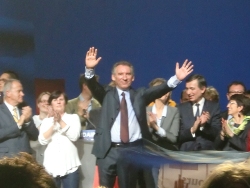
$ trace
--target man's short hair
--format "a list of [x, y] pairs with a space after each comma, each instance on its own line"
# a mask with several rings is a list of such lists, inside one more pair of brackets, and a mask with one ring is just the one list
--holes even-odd
[[126, 61], [119, 61], [115, 63], [112, 68], [112, 74], [116, 73], [115, 72], [115, 68], [120, 65], [124, 65], [130, 67], [131, 71], [131, 74], [134, 75], [135, 73], [134, 72], [134, 68], [132, 64], [130, 62]]
[[239, 81], [233, 81], [228, 85], [227, 89], [227, 93], [231, 92], [230, 91], [230, 87], [233, 85], [241, 85], [243, 87], [244, 91], [242, 92], [245, 92], [247, 90], [245, 84], [243, 82]]
[[6, 92], [10, 90], [12, 86], [13, 82], [17, 82], [21, 83], [20, 80], [14, 79], [10, 79], [6, 81], [3, 88], [3, 92], [6, 97]]
[[18, 156], [12, 157], [11, 158], [5, 157], [0, 159], [0, 177], [1, 187], [8, 188], [56, 188], [55, 184], [53, 180], [53, 177], [48, 174], [45, 170], [43, 166], [39, 165], [31, 155], [27, 153], [21, 152]]
[[202, 75], [196, 74], [192, 74], [194, 75], [190, 75], [186, 80], [186, 83], [188, 83], [194, 80], [197, 80], [198, 84], [198, 86], [200, 89], [204, 89], [202, 88], [207, 87], [207, 83], [205, 79]]
[[18, 81], [19, 77], [18, 74], [16, 72], [9, 70], [2, 72], [2, 74], [8, 74], [10, 79], [17, 79]]

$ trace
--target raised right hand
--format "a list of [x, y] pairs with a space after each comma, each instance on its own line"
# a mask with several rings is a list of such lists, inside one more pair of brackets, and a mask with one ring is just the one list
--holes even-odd
[[91, 69], [95, 68], [95, 67], [99, 62], [101, 59], [101, 58], [100, 56], [97, 60], [96, 58], [97, 54], [97, 49], [93, 48], [95, 47], [90, 47], [89, 51], [87, 51], [85, 61], [86, 68], [90, 68]]

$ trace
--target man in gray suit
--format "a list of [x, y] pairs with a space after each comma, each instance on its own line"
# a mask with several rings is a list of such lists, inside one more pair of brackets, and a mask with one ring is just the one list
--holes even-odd
[[19, 80], [11, 79], [6, 81], [3, 89], [4, 95], [4, 102], [0, 106], [0, 157], [7, 156], [12, 156], [17, 154], [20, 152], [24, 152], [31, 153], [31, 150], [29, 140], [37, 140], [38, 136], [38, 130], [34, 124], [32, 117], [32, 109], [28, 106], [23, 107], [22, 109], [18, 109], [18, 104], [22, 103], [24, 94], [22, 85]]
[[16, 73], [13, 71], [7, 70], [9, 71], [4, 71], [0, 76], [0, 104], [3, 103], [3, 96], [4, 98], [3, 92], [3, 88], [6, 81], [10, 79], [18, 79], [18, 77], [17, 73]]
[[[122, 61], [118, 62], [113, 66], [112, 73], [112, 79], [116, 87], [107, 87], [105, 88], [98, 83], [94, 77], [94, 68], [99, 62], [101, 58], [96, 59], [97, 53], [97, 49], [92, 48], [87, 52], [85, 61], [86, 67], [85, 76], [88, 80], [87, 84], [93, 95], [100, 103], [102, 106], [100, 118], [96, 132], [94, 145], [92, 153], [97, 157], [97, 162], [99, 173], [100, 185], [106, 187], [113, 187], [115, 181], [115, 177], [118, 176], [119, 188], [131, 188], [135, 187], [135, 183], [136, 171], [133, 164], [126, 164], [127, 162], [123, 157], [132, 149], [138, 151], [142, 150], [143, 145], [142, 138], [150, 139], [150, 133], [147, 125], [146, 110], [146, 105], [170, 91], [180, 83], [192, 70], [193, 65], [187, 59], [180, 69], [178, 62], [176, 65], [176, 75], [170, 78], [169, 82], [147, 89], [143, 88], [136, 90], [132, 89], [131, 85], [134, 80], [134, 72], [133, 67], [128, 61]], [[124, 99], [126, 102], [127, 109], [123, 111]], [[124, 111], [127, 112], [127, 119], [126, 124], [124, 116]], [[124, 139], [125, 136], [128, 139]]]

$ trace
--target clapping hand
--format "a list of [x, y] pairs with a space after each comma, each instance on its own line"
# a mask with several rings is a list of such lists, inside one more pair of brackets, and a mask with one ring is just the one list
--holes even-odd
[[97, 49], [93, 48], [95, 47], [90, 47], [89, 51], [87, 51], [85, 60], [86, 68], [92, 69], [98, 64], [101, 59], [101, 58], [100, 56], [97, 60], [96, 58], [97, 54]]
[[203, 111], [200, 117], [201, 122], [201, 126], [204, 126], [205, 123], [208, 122], [209, 118], [210, 120], [210, 113], [207, 111]]
[[191, 61], [189, 61], [186, 59], [181, 67], [179, 69], [179, 64], [177, 61], [176, 65], [175, 74], [176, 72], [177, 79], [181, 81], [193, 71], [193, 66]]
[[234, 135], [234, 134], [227, 124], [227, 121], [222, 118], [222, 122], [221, 120], [222, 124], [222, 130], [224, 133], [225, 134], [229, 136], [229, 137], [233, 137]]

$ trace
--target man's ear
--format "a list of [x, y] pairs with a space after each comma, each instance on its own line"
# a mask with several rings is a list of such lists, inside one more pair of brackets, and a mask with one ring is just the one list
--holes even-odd
[[111, 80], [114, 81], [115, 81], [115, 78], [113, 74], [111, 76]]
[[135, 76], [133, 76], [132, 81], [136, 80], [135, 79]]
[[206, 90], [206, 87], [204, 85], [203, 88], [200, 90], [202, 90], [202, 94], [204, 94]]

